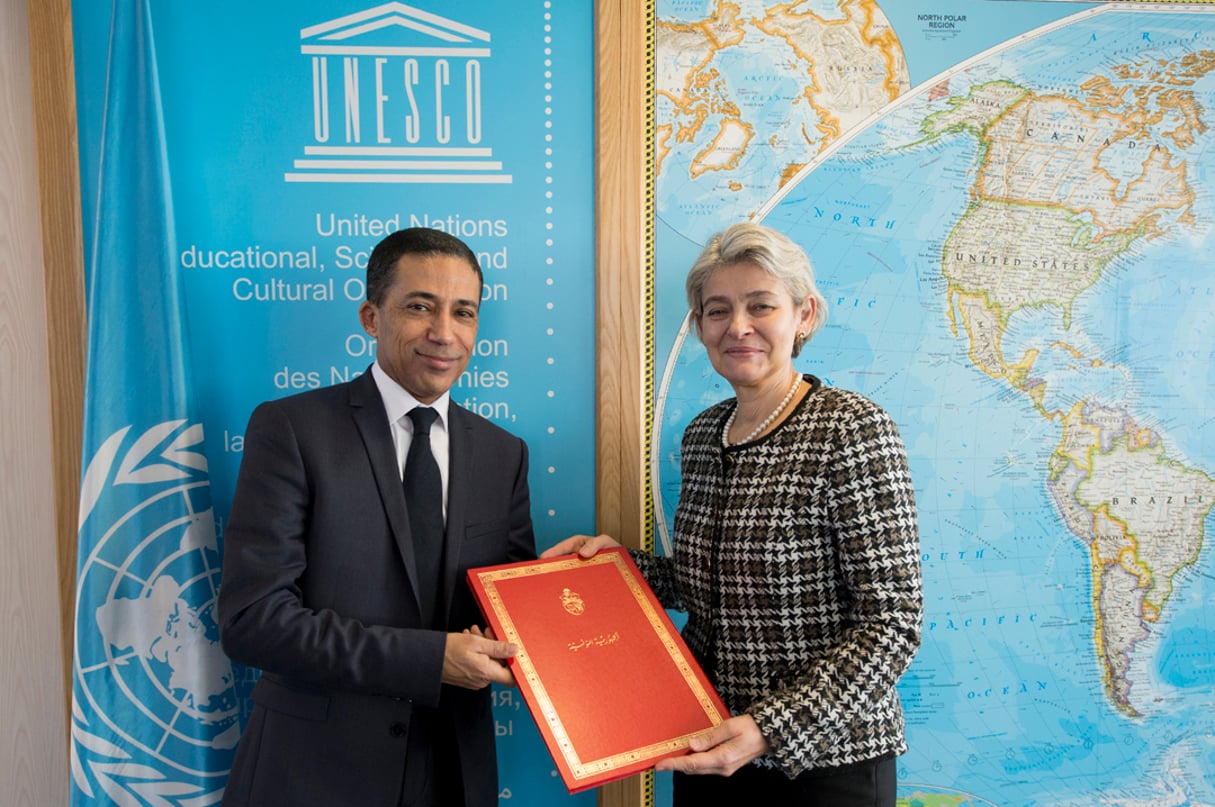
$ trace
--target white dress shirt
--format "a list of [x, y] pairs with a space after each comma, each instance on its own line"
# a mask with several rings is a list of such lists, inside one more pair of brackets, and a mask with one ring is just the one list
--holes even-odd
[[417, 406], [431, 406], [439, 415], [431, 427], [430, 436], [431, 449], [441, 474], [443, 497], [443, 512], [445, 517], [448, 494], [449, 468], [449, 449], [448, 412], [450, 405], [450, 392], [445, 392], [431, 404], [422, 404], [385, 372], [377, 362], [373, 364], [371, 371], [385, 407], [396, 452], [399, 475], [403, 478], [404, 467], [413, 436], [413, 423], [406, 414]]

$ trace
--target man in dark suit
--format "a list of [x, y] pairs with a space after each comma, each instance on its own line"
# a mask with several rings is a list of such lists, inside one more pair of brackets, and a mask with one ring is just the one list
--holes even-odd
[[[367, 299], [359, 309], [361, 325], [377, 342], [377, 361], [359, 379], [262, 404], [250, 418], [234, 502], [225, 534], [224, 567], [218, 606], [222, 645], [232, 659], [264, 671], [253, 692], [254, 708], [238, 748], [223, 804], [229, 807], [490, 807], [497, 804], [497, 774], [489, 683], [514, 684], [505, 662], [517, 649], [480, 632], [480, 615], [464, 578], [468, 568], [535, 558], [527, 479], [528, 453], [523, 441], [451, 402], [449, 392], [467, 366], [476, 336], [483, 277], [476, 257], [461, 240], [440, 231], [418, 228], [394, 232], [375, 247], [367, 266]], [[415, 466], [413, 448], [425, 447], [426, 425], [415, 426], [410, 410], [424, 405], [437, 411], [429, 430], [430, 452]], [[411, 494], [409, 468], [429, 467], [434, 495]], [[433, 531], [415, 521], [430, 511]]]

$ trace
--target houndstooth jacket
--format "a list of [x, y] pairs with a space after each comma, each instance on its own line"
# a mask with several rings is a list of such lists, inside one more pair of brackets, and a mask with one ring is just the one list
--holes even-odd
[[682, 439], [682, 490], [676, 515], [674, 558], [661, 558], [634, 551], [634, 558], [664, 606], [689, 612], [684, 639], [709, 672], [731, 713], [752, 715], [772, 749], [753, 763], [789, 775], [890, 757], [906, 750], [903, 715], [895, 684], [909, 665], [919, 645], [923, 606], [915, 503], [903, 444], [889, 415], [860, 394], [824, 386], [811, 375], [812, 391], [776, 430], [755, 441], [722, 449], [723, 427], [736, 402], [731, 398], [694, 417]]

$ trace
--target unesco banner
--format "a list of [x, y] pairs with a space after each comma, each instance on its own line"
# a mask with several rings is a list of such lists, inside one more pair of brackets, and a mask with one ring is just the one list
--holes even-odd
[[[250, 412], [261, 401], [352, 379], [375, 361], [376, 344], [359, 326], [366, 259], [374, 244], [392, 230], [423, 225], [458, 235], [478, 254], [485, 276], [479, 339], [452, 399], [526, 439], [530, 448], [533, 515], [540, 549], [594, 525], [593, 2], [415, 0], [409, 4], [339, 1], [173, 3], [162, 0], [76, 1], [73, 12], [90, 332], [76, 621], [72, 758], [73, 804], [217, 805], [257, 672], [230, 665], [219, 650], [214, 611], [224, 530]], [[568, 797], [526, 710], [511, 689], [494, 691], [502, 802], [530, 805], [594, 804], [594, 793]]]

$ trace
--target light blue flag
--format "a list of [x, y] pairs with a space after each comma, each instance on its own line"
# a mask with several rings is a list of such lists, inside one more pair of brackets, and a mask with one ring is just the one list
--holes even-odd
[[193, 408], [175, 245], [169, 177], [148, 0], [115, 0], [111, 27], [96, 213], [88, 272], [89, 333], [78, 551], [71, 765], [72, 805], [199, 807], [219, 803], [239, 732], [239, 712], [230, 664], [220, 650], [214, 612], [221, 570], [201, 424]]

